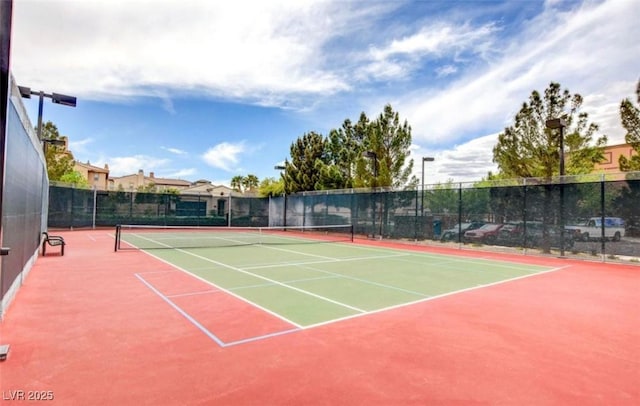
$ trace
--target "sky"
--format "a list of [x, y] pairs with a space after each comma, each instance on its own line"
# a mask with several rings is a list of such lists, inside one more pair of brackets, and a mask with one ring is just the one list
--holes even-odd
[[[534, 90], [543, 92], [552, 81], [584, 97], [583, 109], [612, 145], [624, 143], [624, 130], [620, 124], [619, 105], [624, 98], [635, 99], [635, 89], [640, 76], [640, 2], [636, 0], [508, 0], [338, 1], [273, 0], [14, 0], [10, 65], [17, 83], [33, 90], [77, 96], [76, 109], [44, 101], [43, 122], [52, 121], [69, 140], [71, 152], [78, 161], [101, 167], [108, 164], [112, 178], [142, 171], [156, 176], [228, 185], [233, 176], [280, 177], [275, 167], [290, 157], [290, 144], [310, 131], [325, 135], [348, 119], [356, 122], [362, 112], [374, 120], [389, 103], [411, 127], [414, 174], [422, 178], [422, 157], [435, 157], [435, 161], [424, 163], [425, 184], [478, 181], [496, 168], [491, 155], [499, 133], [512, 124], [516, 113]], [[38, 97], [23, 99], [32, 123], [37, 123]]]

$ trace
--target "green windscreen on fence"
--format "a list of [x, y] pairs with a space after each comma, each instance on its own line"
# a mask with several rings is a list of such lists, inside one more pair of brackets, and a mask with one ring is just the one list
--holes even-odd
[[46, 228], [48, 181], [45, 160], [41, 145], [36, 136], [22, 104], [20, 93], [11, 78], [11, 96], [7, 111], [7, 124], [5, 152], [5, 167], [0, 170], [4, 170], [3, 207], [2, 214], [3, 246], [10, 249], [9, 255], [1, 256], [0, 283], [0, 317], [4, 311], [5, 303], [9, 301], [20, 284], [21, 276], [38, 252], [41, 233]]
[[66, 227], [111, 226], [118, 224], [215, 226], [238, 227], [352, 225], [355, 234], [362, 237], [464, 244], [468, 246], [503, 246], [556, 255], [581, 254], [596, 256], [640, 256], [640, 183], [640, 174], [630, 173], [613, 181], [600, 176], [574, 181], [570, 178], [559, 180], [524, 179], [511, 184], [479, 185], [468, 184], [431, 186], [422, 190], [346, 190], [307, 192], [284, 196], [263, 197], [223, 196], [82, 190], [51, 186], [49, 226]]

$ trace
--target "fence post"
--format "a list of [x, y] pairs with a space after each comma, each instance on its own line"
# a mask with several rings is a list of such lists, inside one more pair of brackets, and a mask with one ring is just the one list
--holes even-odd
[[457, 221], [458, 227], [458, 240], [459, 248], [461, 248], [462, 240], [463, 242], [462, 235], [462, 183], [459, 183], [458, 192], [458, 217]]
[[231, 198], [232, 192], [229, 192], [228, 199], [228, 227], [231, 227], [232, 209], [231, 204]]
[[523, 218], [523, 254], [526, 255], [527, 245], [528, 241], [527, 224], [527, 180], [525, 177], [523, 180], [523, 214], [522, 212]]
[[73, 228], [75, 214], [74, 216], [75, 193], [76, 189], [75, 190], [75, 185], [76, 184], [72, 185], [71, 194], [71, 198], [70, 217], [70, 224], [69, 226], [72, 231]]
[[604, 174], [601, 174], [601, 179], [600, 183], [601, 185], [600, 189], [601, 221], [601, 249], [602, 261], [605, 261], [606, 242], [605, 241], [605, 181]]
[[419, 198], [419, 188], [417, 185], [416, 190], [416, 199], [415, 206], [414, 227], [414, 238], [416, 242], [418, 239], [418, 216], [419, 204], [418, 206]]
[[97, 196], [97, 190], [96, 185], [93, 185], [93, 201], [92, 220], [92, 229], [94, 229], [96, 228], [96, 224]]

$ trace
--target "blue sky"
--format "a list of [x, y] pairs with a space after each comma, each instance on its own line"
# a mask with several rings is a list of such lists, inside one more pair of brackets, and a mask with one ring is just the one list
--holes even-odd
[[[427, 163], [425, 183], [477, 181], [494, 168], [491, 152], [499, 132], [512, 123], [514, 115], [533, 90], [543, 91], [552, 80], [585, 97], [583, 109], [609, 138], [609, 145], [625, 142], [618, 112], [620, 100], [633, 96], [640, 73], [640, 2], [636, 0], [406, 1], [337, 1], [87, 0], [14, 0], [11, 68], [18, 84], [34, 89], [77, 96], [76, 109], [44, 102], [44, 121], [52, 121], [70, 141], [70, 148], [77, 160], [99, 166], [109, 165], [112, 177], [136, 173], [140, 168], [157, 176], [192, 180], [204, 179], [227, 186], [232, 176], [254, 174], [261, 179], [279, 176], [273, 167], [290, 156], [289, 147], [297, 138], [312, 130], [325, 135], [348, 119], [356, 121], [362, 111], [374, 119], [388, 102], [412, 126], [414, 171], [420, 178], [422, 156], [434, 156], [436, 161]], [[37, 98], [24, 101], [33, 124], [37, 122]]]

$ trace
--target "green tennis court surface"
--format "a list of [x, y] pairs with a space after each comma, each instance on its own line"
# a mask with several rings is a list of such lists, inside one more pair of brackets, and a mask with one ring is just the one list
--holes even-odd
[[[277, 240], [252, 242], [247, 245], [164, 249], [148, 249], [149, 253], [214, 286], [278, 316], [297, 327], [302, 328], [427, 300], [440, 296], [537, 274], [553, 269], [544, 267], [517, 263], [442, 255], [367, 246], [349, 242], [329, 242], [325, 239], [317, 240], [307, 234], [304, 238], [293, 235], [269, 237]], [[137, 230], [121, 235], [123, 243], [154, 248], [193, 245], [193, 239], [212, 238], [224, 241], [243, 241], [244, 236], [237, 229], [226, 234], [216, 231], [214, 237], [201, 233], [185, 234]]]

